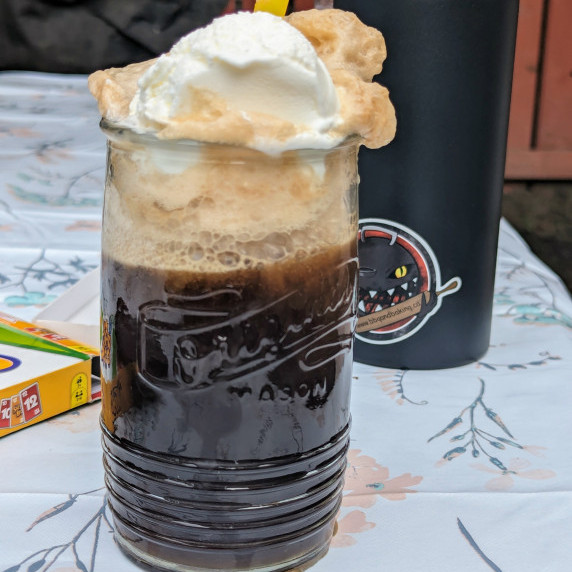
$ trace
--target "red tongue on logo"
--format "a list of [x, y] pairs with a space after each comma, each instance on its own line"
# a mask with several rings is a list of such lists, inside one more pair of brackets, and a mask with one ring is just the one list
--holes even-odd
[[364, 305], [364, 309], [365, 313], [369, 314], [375, 311], [376, 307], [379, 306], [384, 309], [390, 306], [393, 301], [386, 291], [379, 292], [378, 290], [372, 298], [371, 294], [369, 292], [364, 295], [360, 297]]

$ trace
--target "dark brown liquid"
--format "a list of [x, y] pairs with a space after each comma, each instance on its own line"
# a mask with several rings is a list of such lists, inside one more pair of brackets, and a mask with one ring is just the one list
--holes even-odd
[[104, 324], [111, 324], [110, 359], [104, 370], [103, 418], [105, 459], [110, 500], [121, 535], [143, 552], [151, 552], [161, 559], [208, 567], [248, 569], [284, 562], [324, 549], [340, 499], [348, 436], [352, 336], [355, 320], [357, 263], [354, 243], [293, 262], [225, 273], [200, 274], [176, 271], [162, 272], [142, 267], [129, 267], [104, 257], [102, 295]]

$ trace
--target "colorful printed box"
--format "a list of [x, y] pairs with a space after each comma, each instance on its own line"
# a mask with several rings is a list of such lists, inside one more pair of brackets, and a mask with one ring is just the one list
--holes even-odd
[[0, 312], [0, 437], [44, 420], [78, 406], [100, 398], [99, 367], [99, 352], [94, 348], [61, 335], [53, 331]]

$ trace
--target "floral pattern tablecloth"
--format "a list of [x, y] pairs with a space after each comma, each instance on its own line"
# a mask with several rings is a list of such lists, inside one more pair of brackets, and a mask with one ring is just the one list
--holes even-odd
[[[433, 372], [390, 370], [355, 364], [352, 403], [353, 427], [344, 497], [336, 534], [328, 554], [311, 569], [317, 572], [354, 571], [572, 571], [572, 298], [557, 276], [534, 256], [516, 232], [502, 220], [498, 257], [492, 339], [488, 353], [477, 364]], [[98, 111], [86, 88], [86, 77], [8, 72], [0, 73], [0, 310], [28, 319], [98, 265], [105, 155], [104, 137], [98, 130]], [[98, 424], [99, 403], [94, 403], [0, 439], [0, 572], [137, 571], [137, 567], [120, 552], [113, 540], [113, 526], [105, 499]]]

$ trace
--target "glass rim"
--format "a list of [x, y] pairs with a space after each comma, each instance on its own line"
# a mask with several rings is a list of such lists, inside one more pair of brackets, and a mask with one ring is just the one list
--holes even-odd
[[326, 153], [346, 148], [359, 147], [364, 139], [358, 135], [350, 135], [337, 144], [330, 147], [303, 147], [272, 152], [265, 152], [260, 149], [243, 145], [198, 140], [186, 138], [174, 139], [164, 139], [157, 137], [155, 133], [149, 132], [139, 132], [129, 126], [115, 123], [103, 117], [99, 125], [101, 130], [110, 142], [127, 142], [135, 144], [159, 146], [168, 149], [182, 148], [197, 149], [207, 146], [213, 149], [228, 150], [242, 150], [246, 152], [259, 153], [272, 157], [292, 153], [310, 154], [314, 153], [322, 155]]

